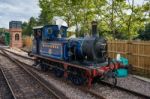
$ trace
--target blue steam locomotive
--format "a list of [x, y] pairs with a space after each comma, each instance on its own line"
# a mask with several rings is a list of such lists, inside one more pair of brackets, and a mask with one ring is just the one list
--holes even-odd
[[77, 38], [67, 38], [67, 27], [63, 26], [53, 25], [48, 25], [35, 27], [33, 28], [34, 32], [34, 36], [32, 52], [29, 54], [35, 57], [36, 57], [36, 64], [38, 63], [44, 71], [45, 70], [51, 69], [57, 77], [61, 77], [63, 76], [72, 81], [75, 85], [80, 85], [86, 82], [90, 87], [92, 83], [92, 82], [97, 81], [94, 79], [98, 79], [104, 77], [104, 75], [108, 74], [113, 76], [110, 76], [116, 79], [114, 73], [114, 69], [117, 69], [122, 65], [118, 62], [112, 62], [108, 59], [107, 54], [107, 41], [102, 37], [98, 37], [97, 34], [97, 22], [93, 21], [92, 24], [92, 36], [81, 37]]
[[96, 29], [96, 25], [93, 25], [93, 29], [92, 36], [90, 37], [76, 38], [68, 39], [67, 36], [67, 27], [63, 26], [60, 27], [60, 28], [56, 25], [45, 25], [47, 26], [39, 27], [35, 27], [34, 30], [35, 35], [33, 36], [35, 37], [34, 41], [33, 48], [32, 52], [38, 54], [56, 59], [67, 61], [79, 61], [83, 63], [86, 61], [91, 62], [104, 62], [106, 61], [107, 53], [107, 44], [105, 39], [101, 37], [97, 37], [96, 35], [97, 33]]

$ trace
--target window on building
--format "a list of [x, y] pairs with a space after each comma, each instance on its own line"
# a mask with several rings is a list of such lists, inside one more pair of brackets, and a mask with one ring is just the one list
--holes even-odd
[[15, 40], [18, 41], [19, 39], [19, 34], [15, 34]]

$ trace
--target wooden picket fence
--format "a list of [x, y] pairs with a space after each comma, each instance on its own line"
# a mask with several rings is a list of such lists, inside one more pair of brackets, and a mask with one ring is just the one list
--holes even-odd
[[108, 41], [108, 48], [109, 56], [113, 58], [115, 58], [117, 53], [119, 53], [123, 56], [127, 58], [128, 58], [129, 62], [132, 66], [132, 73], [148, 77], [150, 77], [150, 41], [131, 41], [115, 40], [111, 40], [113, 41]]

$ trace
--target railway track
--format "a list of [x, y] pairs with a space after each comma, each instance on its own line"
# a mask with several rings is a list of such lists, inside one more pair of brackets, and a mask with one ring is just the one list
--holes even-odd
[[27, 53], [30, 51], [24, 50], [26, 49], [21, 48], [21, 50]]
[[8, 52], [13, 54], [19, 57], [26, 58], [24, 59], [34, 60], [34, 59], [26, 56], [20, 55], [11, 51], [4, 49], [2, 49], [6, 52]]
[[1, 67], [2, 67], [0, 63], [0, 98], [3, 99], [16, 99], [16, 97], [15, 97], [12, 89], [11, 88], [10, 84], [9, 84], [7, 79]]
[[3, 50], [3, 54], [1, 52], [1, 55], [4, 55], [6, 57], [10, 60], [11, 60], [11, 62], [15, 63], [15, 66], [10, 68], [9, 65], [7, 69], [5, 66], [4, 72], [5, 76], [6, 76], [9, 83], [12, 88], [14, 95], [16, 98], [17, 99], [29, 99], [34, 98], [38, 99], [38, 98], [42, 99], [40, 98], [49, 99], [68, 99], [68, 97], [66, 96], [57, 89], [55, 89], [52, 85], [48, 84], [31, 70], [28, 69], [23, 66], [23, 64], [21, 64], [15, 59], [10, 56], [5, 52]]
[[[117, 86], [113, 89], [116, 89], [129, 93], [142, 98], [146, 99], [150, 99], [150, 96], [142, 94], [138, 92], [133, 91], [119, 86]], [[103, 99], [105, 98], [96, 93], [92, 91], [90, 91], [88, 89], [80, 88], [82, 90], [86, 92], [87, 91], [87, 93], [91, 93], [92, 94], [102, 99]], [[107, 86], [111, 87], [113, 85], [107, 82], [101, 81], [99, 83], [104, 85]], [[22, 64], [24, 64], [29, 66], [29, 65], [22, 62]], [[20, 56], [21, 57], [23, 56], [19, 55], [18, 54], [18, 58]], [[13, 52], [12, 53], [13, 55]], [[31, 67], [31, 66], [30, 65], [30, 67]], [[89, 91], [89, 92], [88, 92], [88, 91]]]

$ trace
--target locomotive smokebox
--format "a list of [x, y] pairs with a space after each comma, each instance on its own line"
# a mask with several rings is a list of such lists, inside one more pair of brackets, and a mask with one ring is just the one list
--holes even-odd
[[88, 38], [89, 37], [85, 38], [84, 39], [82, 46], [82, 51], [85, 57], [86, 55], [87, 59], [87, 60], [95, 62], [101, 63], [106, 61], [107, 53], [107, 44], [105, 39], [101, 37], [100, 38], [94, 37], [90, 37]]
[[93, 21], [91, 22], [92, 28], [92, 36], [95, 37], [97, 36], [97, 23], [98, 25], [97, 21]]

